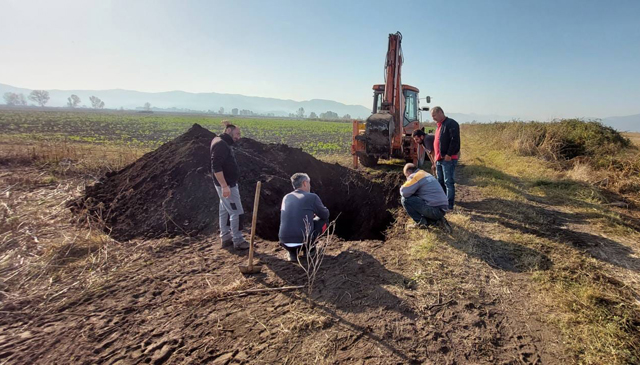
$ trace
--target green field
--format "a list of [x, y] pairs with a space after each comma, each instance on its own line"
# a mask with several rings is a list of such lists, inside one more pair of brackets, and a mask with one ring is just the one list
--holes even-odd
[[98, 112], [90, 111], [14, 110], [0, 109], [0, 134], [31, 140], [55, 140], [100, 143], [110, 143], [153, 148], [170, 140], [183, 133], [195, 122], [216, 133], [221, 130], [221, 121], [226, 119], [242, 128], [243, 136], [267, 143], [281, 143], [300, 148], [312, 154], [325, 154], [348, 153], [350, 146], [352, 124], [343, 122], [246, 118], [235, 118], [228, 116], [184, 115], [164, 113], [158, 114], [148, 114], [112, 111]]

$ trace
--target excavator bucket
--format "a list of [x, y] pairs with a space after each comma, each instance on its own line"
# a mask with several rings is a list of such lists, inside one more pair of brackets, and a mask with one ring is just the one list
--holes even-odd
[[389, 158], [390, 152], [391, 140], [394, 134], [394, 129], [393, 116], [387, 112], [379, 112], [370, 116], [364, 124], [364, 131], [359, 123], [354, 121], [354, 132], [353, 130], [354, 140], [352, 146], [352, 153], [354, 156], [354, 166], [357, 166], [358, 159], [362, 165], [369, 167], [374, 167], [377, 163], [379, 158]]
[[388, 158], [390, 151], [390, 145], [391, 139], [394, 133], [394, 129], [393, 116], [389, 113], [382, 112], [373, 114], [367, 119], [365, 131], [366, 147], [366, 151], [367, 155], [373, 155]]

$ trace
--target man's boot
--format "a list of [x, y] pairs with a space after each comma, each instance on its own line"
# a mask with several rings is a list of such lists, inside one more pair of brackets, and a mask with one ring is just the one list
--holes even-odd
[[242, 240], [237, 242], [233, 242], [233, 245], [234, 249], [239, 250], [245, 250], [249, 248], [249, 242], [247, 242], [243, 237]]
[[233, 239], [231, 234], [228, 234], [220, 237], [221, 247], [224, 248], [228, 247], [232, 245], [233, 245]]
[[448, 222], [445, 217], [444, 217], [437, 221], [437, 225], [440, 229], [446, 233], [450, 234], [454, 231], [453, 230], [451, 226]]

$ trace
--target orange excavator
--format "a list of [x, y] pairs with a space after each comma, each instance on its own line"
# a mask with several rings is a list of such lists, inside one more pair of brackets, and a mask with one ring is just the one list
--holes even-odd
[[[420, 123], [418, 117], [419, 90], [415, 87], [401, 83], [401, 68], [403, 61], [401, 45], [402, 36], [400, 32], [389, 34], [389, 40], [385, 66], [385, 84], [377, 84], [373, 86], [373, 107], [372, 114], [365, 122], [353, 120], [353, 136], [351, 150], [354, 166], [358, 168], [358, 162], [365, 166], [370, 167], [377, 165], [379, 159], [399, 158], [414, 163], [420, 164], [424, 161], [425, 153], [422, 145], [417, 145], [411, 137], [413, 131], [420, 128]], [[426, 102], [430, 103], [430, 97], [426, 96]], [[430, 108], [424, 107], [425, 112]]]

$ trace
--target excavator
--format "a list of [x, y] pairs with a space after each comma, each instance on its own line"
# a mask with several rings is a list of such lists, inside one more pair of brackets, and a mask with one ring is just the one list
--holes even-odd
[[[418, 116], [419, 90], [415, 87], [401, 83], [401, 68], [403, 61], [403, 56], [401, 47], [402, 33], [389, 34], [388, 49], [385, 64], [385, 84], [379, 84], [373, 85], [373, 106], [372, 113], [365, 121], [353, 120], [352, 142], [351, 151], [354, 167], [358, 168], [358, 162], [367, 167], [375, 167], [380, 159], [398, 158], [421, 165], [425, 157], [424, 147], [415, 143], [411, 137], [413, 131], [421, 128]], [[430, 104], [430, 97], [426, 96], [426, 102]], [[430, 108], [426, 107], [421, 109], [426, 111]]]

